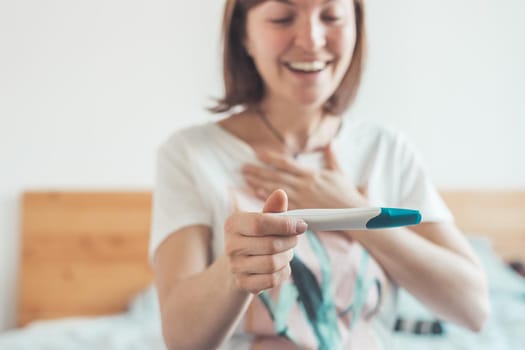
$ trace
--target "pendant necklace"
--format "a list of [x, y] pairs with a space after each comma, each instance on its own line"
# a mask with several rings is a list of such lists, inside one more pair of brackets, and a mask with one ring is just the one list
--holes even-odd
[[306, 147], [310, 138], [316, 134], [320, 128], [321, 125], [324, 118], [324, 114], [319, 120], [319, 121], [313, 130], [307, 135], [301, 148], [295, 151], [291, 151], [288, 146], [284, 137], [273, 125], [269, 120], [266, 113], [260, 108], [257, 106], [256, 111], [259, 117], [263, 123], [267, 128], [274, 136], [284, 147], [286, 151], [286, 153], [291, 154], [293, 158], [297, 158], [299, 154], [304, 153]]

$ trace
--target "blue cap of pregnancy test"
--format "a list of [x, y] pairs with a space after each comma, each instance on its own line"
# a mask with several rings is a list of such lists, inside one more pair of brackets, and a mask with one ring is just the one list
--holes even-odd
[[366, 227], [369, 229], [390, 228], [404, 226], [409, 226], [419, 224], [421, 221], [421, 215], [419, 211], [411, 209], [391, 208], [381, 208], [381, 213], [377, 216], [371, 219], [367, 222]]

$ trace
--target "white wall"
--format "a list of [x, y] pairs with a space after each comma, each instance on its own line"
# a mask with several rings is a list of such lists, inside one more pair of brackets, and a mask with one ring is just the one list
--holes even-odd
[[[0, 2], [0, 330], [11, 327], [16, 303], [16, 276], [18, 264], [19, 194], [27, 188], [122, 189], [152, 188], [154, 152], [158, 143], [176, 128], [210, 118], [202, 111], [209, 97], [220, 93], [217, 39], [222, 1], [146, 1], [134, 0], [52, 1], [21, 0]], [[503, 0], [496, 2], [468, 0], [460, 1], [377, 0], [368, 2], [370, 51], [368, 69], [354, 113], [382, 121], [404, 130], [421, 151], [437, 184], [449, 188], [525, 188], [525, 163], [520, 159], [525, 143], [521, 136], [525, 129], [525, 3], [520, 0]]]
[[385, 121], [405, 131], [423, 154], [435, 180], [440, 187], [501, 188], [525, 187], [525, 165], [522, 154], [525, 149], [525, 79], [525, 4], [522, 0], [506, 0], [495, 2], [484, 0], [445, 0], [427, 1], [413, 0], [391, 1], [367, 1], [370, 18], [370, 53], [367, 77], [355, 112]]

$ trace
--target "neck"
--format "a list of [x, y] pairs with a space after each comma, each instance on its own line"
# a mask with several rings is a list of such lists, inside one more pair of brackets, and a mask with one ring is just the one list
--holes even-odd
[[277, 129], [284, 139], [286, 144], [290, 146], [293, 145], [297, 148], [304, 148], [304, 144], [320, 125], [324, 115], [324, 111], [319, 107], [299, 106], [291, 104], [288, 102], [267, 98], [260, 103], [260, 107], [264, 112], [269, 122]]
[[259, 116], [267, 131], [260, 134], [267, 142], [271, 142], [275, 145], [280, 144], [279, 148], [284, 152], [294, 156], [294, 157], [301, 153], [308, 152], [326, 145], [336, 135], [341, 123], [341, 118], [336, 117], [332, 118], [323, 111], [321, 107], [312, 107], [301, 105], [294, 105], [289, 103], [289, 101], [281, 101], [277, 99], [266, 98], [257, 106], [255, 111]]

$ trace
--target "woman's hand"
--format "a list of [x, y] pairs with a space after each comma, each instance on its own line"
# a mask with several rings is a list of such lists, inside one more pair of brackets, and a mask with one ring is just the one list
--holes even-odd
[[290, 158], [274, 152], [259, 152], [258, 157], [267, 167], [251, 164], [245, 165], [242, 170], [246, 181], [260, 199], [264, 199], [270, 193], [278, 188], [284, 189], [288, 195], [289, 203], [289, 209], [308, 208], [362, 207], [369, 205], [363, 190], [359, 189], [347, 179], [339, 166], [330, 146], [326, 146], [324, 150], [326, 169], [312, 170], [300, 166], [297, 162]]
[[302, 220], [288, 217], [284, 217], [268, 214], [272, 213], [286, 211], [288, 205], [286, 193], [282, 190], [276, 190], [267, 199], [262, 213], [237, 212], [228, 217], [224, 225], [225, 233], [225, 251], [228, 258], [231, 272], [233, 274], [239, 288], [245, 291], [256, 294], [266, 289], [274, 288], [279, 285], [289, 277], [291, 272], [289, 264], [293, 256], [293, 250], [297, 244], [297, 235], [304, 233], [308, 225]]

